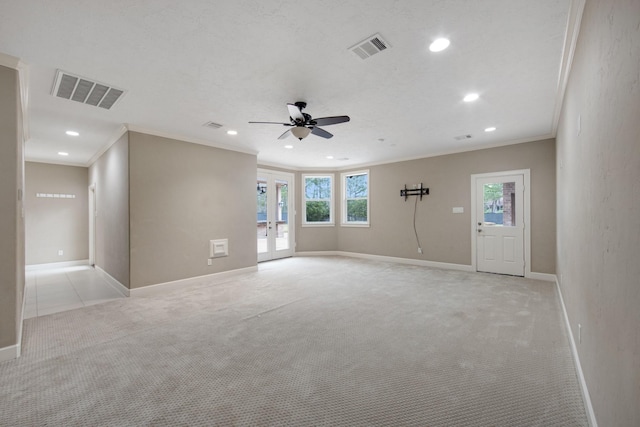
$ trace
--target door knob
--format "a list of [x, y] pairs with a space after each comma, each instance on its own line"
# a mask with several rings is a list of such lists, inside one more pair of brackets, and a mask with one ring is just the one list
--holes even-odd
[[478, 222], [478, 226], [481, 226], [482, 224], [482, 222]]
[[482, 229], [477, 229], [477, 230], [479, 233], [482, 232]]

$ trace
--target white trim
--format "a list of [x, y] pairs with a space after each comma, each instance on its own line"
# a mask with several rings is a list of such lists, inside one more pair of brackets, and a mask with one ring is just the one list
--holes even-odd
[[465, 265], [432, 261], [386, 256], [340, 251], [311, 251], [307, 252], [296, 252], [295, 256], [299, 257], [312, 256], [341, 256], [378, 261], [412, 265], [451, 270], [473, 272], [473, 271], [470, 265]]
[[562, 55], [561, 60], [561, 64], [558, 77], [556, 99], [552, 124], [552, 134], [555, 138], [556, 135], [565, 95], [567, 84], [571, 69], [580, 28], [586, 0], [571, 0], [570, 4]]
[[149, 129], [130, 124], [126, 124], [126, 129], [130, 131], [135, 132], [171, 139], [179, 141], [187, 142], [221, 149], [253, 155], [257, 156], [258, 151], [225, 144], [202, 139], [194, 138], [182, 135], [172, 134], [167, 132]]
[[83, 166], [88, 167], [94, 163], [106, 152], [127, 132], [127, 128], [123, 125], [118, 128], [118, 129], [107, 141], [107, 143], [87, 161]]
[[50, 269], [62, 268], [76, 266], [89, 265], [89, 259], [85, 259], [83, 260], [79, 260], [60, 262], [49, 263], [39, 264], [26, 265], [26, 271], [34, 271]]
[[20, 355], [20, 344], [15, 344], [17, 345], [13, 345], [2, 348], [0, 348], [0, 363], [3, 362], [18, 358]]
[[116, 279], [104, 270], [98, 266], [95, 266], [95, 271], [110, 285], [121, 294], [126, 297], [130, 297], [130, 290]]
[[210, 285], [218, 284], [221, 280], [238, 275], [243, 274], [257, 272], [258, 270], [258, 265], [249, 267], [215, 273], [167, 282], [131, 289], [130, 294], [131, 297], [146, 297], [158, 295], [162, 295], [173, 290], [183, 288], [189, 285], [209, 280], [213, 281]]
[[0, 66], [2, 66], [18, 70], [23, 64], [19, 58], [9, 55], [2, 53], [0, 53]]
[[530, 169], [515, 170], [473, 174], [471, 176], [471, 232], [472, 236], [471, 243], [471, 252], [472, 256], [471, 260], [471, 264], [473, 271], [477, 271], [477, 266], [476, 253], [477, 247], [476, 216], [477, 212], [476, 204], [477, 200], [476, 187], [476, 179], [502, 176], [517, 175], [523, 175], [524, 195], [523, 194], [524, 217], [524, 260], [525, 264], [524, 277], [531, 278], [531, 212], [530, 199], [531, 195], [530, 188]]
[[568, 314], [564, 301], [560, 285], [556, 276], [555, 281], [556, 287], [563, 312], [565, 321], [565, 326], [568, 332], [570, 342], [571, 350], [573, 357], [585, 408], [588, 422], [591, 427], [597, 427], [597, 422], [586, 382], [580, 361]]
[[95, 266], [96, 262], [96, 246], [95, 242], [96, 232], [96, 184], [95, 182], [88, 186], [88, 198], [89, 232], [89, 264]]
[[549, 282], [555, 282], [556, 280], [556, 275], [554, 274], [531, 272], [528, 277], [528, 278], [536, 280], [544, 281]]

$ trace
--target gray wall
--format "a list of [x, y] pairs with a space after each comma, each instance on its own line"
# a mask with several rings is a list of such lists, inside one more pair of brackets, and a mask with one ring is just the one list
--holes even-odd
[[130, 267], [129, 244], [129, 150], [128, 134], [126, 133], [107, 150], [89, 169], [89, 185], [96, 184], [96, 223], [95, 264], [101, 268], [125, 286], [129, 288], [129, 271]]
[[[88, 238], [88, 168], [84, 167], [68, 166], [30, 162], [25, 162], [25, 219], [26, 265], [78, 260], [85, 260], [89, 258]], [[73, 194], [76, 198], [37, 198], [36, 193]], [[63, 256], [58, 256], [58, 250], [63, 250]]]
[[24, 224], [21, 213], [22, 205], [19, 199], [19, 194], [23, 188], [23, 143], [19, 78], [17, 70], [0, 65], [0, 201], [0, 271], [0, 349], [15, 345], [19, 340], [18, 334], [24, 290]]
[[[370, 227], [297, 228], [298, 251], [335, 250], [467, 265], [471, 265], [471, 183], [470, 178], [471, 174], [523, 169], [531, 169], [531, 230], [532, 272], [555, 274], [555, 142], [551, 139], [541, 141], [375, 166], [370, 167]], [[414, 197], [405, 202], [400, 196], [400, 188], [422, 183], [430, 189], [430, 194], [417, 203], [416, 226], [424, 254], [418, 254], [413, 225]], [[464, 214], [452, 214], [452, 207], [464, 207]], [[337, 195], [340, 191], [340, 173], [335, 173]], [[340, 203], [336, 197], [337, 221], [339, 225]], [[300, 201], [297, 212], [301, 212]]]
[[[253, 266], [257, 264], [256, 243], [256, 156], [134, 132], [129, 132], [130, 159], [131, 243], [131, 289], [138, 287]], [[229, 238], [229, 257], [215, 258], [211, 267], [206, 264], [209, 254], [209, 239]]]
[[[573, 333], [577, 340], [577, 324], [582, 324], [582, 342], [576, 345], [599, 426], [640, 426], [640, 129], [640, 1], [587, 0], [557, 135], [558, 213], [558, 275]], [[578, 117], [582, 127], [578, 131]]]

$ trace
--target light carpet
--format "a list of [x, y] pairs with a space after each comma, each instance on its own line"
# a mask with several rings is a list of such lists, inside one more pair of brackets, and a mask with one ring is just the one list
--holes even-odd
[[514, 277], [436, 269], [337, 257], [290, 258], [261, 264], [258, 271], [215, 282], [206, 280], [160, 296], [130, 298], [26, 320], [21, 358], [0, 364], [0, 426], [140, 426], [278, 425], [283, 426], [588, 426], [555, 286], [550, 283]]

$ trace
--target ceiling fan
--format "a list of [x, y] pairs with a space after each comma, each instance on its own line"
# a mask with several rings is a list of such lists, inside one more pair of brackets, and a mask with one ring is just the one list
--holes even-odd
[[301, 140], [308, 136], [310, 133], [326, 139], [333, 137], [334, 135], [317, 126], [323, 126], [341, 123], [350, 121], [350, 116], [341, 116], [325, 117], [313, 119], [311, 115], [301, 112], [307, 106], [306, 102], [299, 101], [293, 104], [287, 103], [290, 119], [290, 123], [276, 122], [265, 122], [251, 121], [248, 123], [269, 124], [278, 124], [291, 127], [277, 138], [282, 140], [292, 134], [297, 138]]

